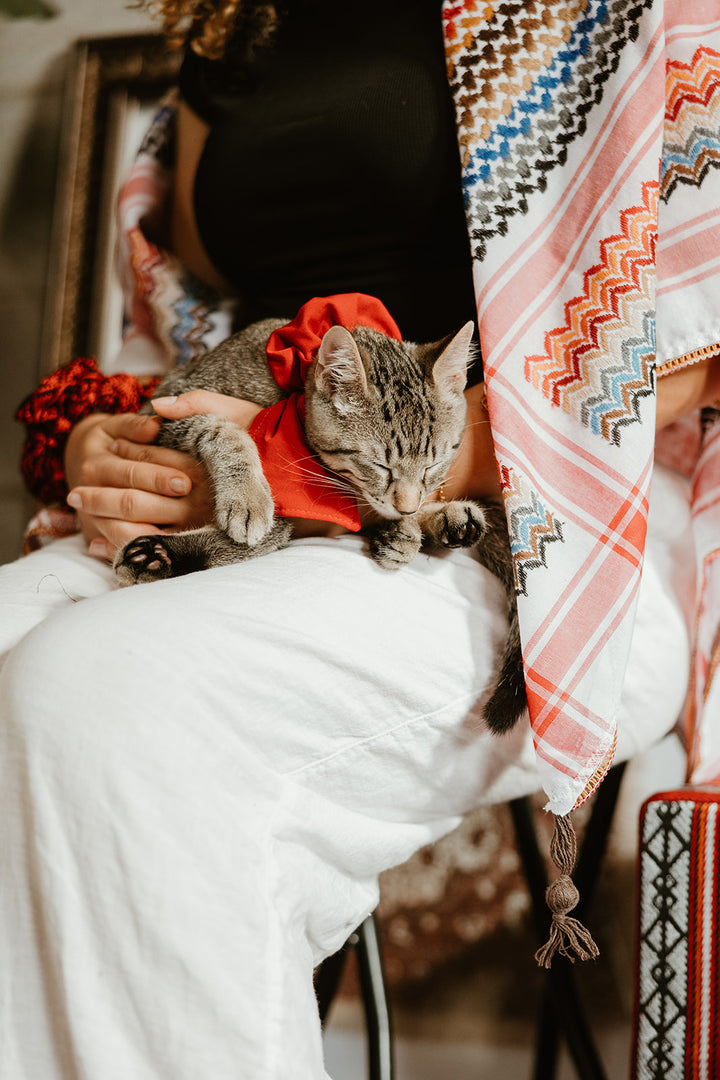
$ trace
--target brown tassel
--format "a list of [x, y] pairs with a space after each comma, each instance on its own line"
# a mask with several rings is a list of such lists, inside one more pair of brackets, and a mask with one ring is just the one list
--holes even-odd
[[553, 956], [557, 953], [566, 957], [573, 963], [577, 957], [583, 960], [596, 958], [599, 954], [598, 948], [586, 927], [578, 920], [567, 915], [578, 903], [579, 893], [570, 876], [574, 867], [577, 853], [577, 840], [569, 816], [555, 817], [555, 827], [550, 846], [551, 858], [560, 871], [560, 876], [547, 887], [546, 901], [553, 915], [548, 941], [536, 952], [535, 957], [540, 966], [550, 968]]

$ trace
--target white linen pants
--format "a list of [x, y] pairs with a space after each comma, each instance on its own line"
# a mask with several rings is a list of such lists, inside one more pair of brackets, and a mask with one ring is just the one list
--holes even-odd
[[[501, 740], [485, 732], [480, 717], [505, 631], [500, 585], [464, 551], [420, 558], [399, 573], [387, 574], [370, 562], [359, 537], [302, 541], [270, 557], [165, 582], [115, 591], [110, 570], [85, 555], [80, 539], [71, 537], [0, 570], [0, 647], [5, 657], [0, 683], [0, 1079], [19, 1080], [320, 1080], [326, 1077], [312, 978], [313, 966], [337, 948], [377, 902], [377, 874], [453, 827], [471, 807], [537, 789], [527, 722]], [[682, 704], [688, 670], [685, 606], [692, 587], [686, 486], [669, 473], [657, 477], [646, 569], [620, 726], [619, 758], [634, 754], [672, 728]]]

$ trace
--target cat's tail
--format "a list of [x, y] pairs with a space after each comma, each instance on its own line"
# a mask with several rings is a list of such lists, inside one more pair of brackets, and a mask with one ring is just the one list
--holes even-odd
[[500, 674], [496, 686], [484, 707], [484, 716], [490, 730], [496, 734], [503, 734], [513, 728], [527, 706], [527, 696], [524, 678], [520, 638], [517, 614], [513, 613], [510, 620], [509, 631], [501, 666]]

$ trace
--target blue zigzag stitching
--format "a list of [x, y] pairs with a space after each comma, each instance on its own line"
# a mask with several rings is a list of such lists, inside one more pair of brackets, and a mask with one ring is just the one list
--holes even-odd
[[[510, 216], [527, 213], [529, 196], [546, 188], [548, 172], [566, 162], [568, 145], [585, 132], [587, 114], [602, 100], [605, 83], [618, 66], [623, 47], [637, 36], [638, 24], [643, 9], [652, 6], [652, 0], [605, 0], [596, 7], [595, 16], [586, 16], [577, 23], [569, 44], [560, 47], [550, 67], [542, 73], [514, 106], [509, 118], [500, 120], [490, 138], [490, 147], [478, 146], [469, 151], [469, 163], [464, 169], [463, 182], [466, 210], [470, 224], [473, 256], [480, 261], [485, 258], [488, 241], [496, 235], [506, 235]], [[458, 66], [457, 104], [464, 104], [461, 90], [463, 66], [471, 73], [473, 64], [481, 63], [481, 56], [468, 56]]]
[[[675, 143], [666, 144], [663, 150], [661, 169], [661, 199], [666, 203], [679, 182], [695, 185], [700, 187], [711, 167], [720, 168], [720, 139], [717, 133], [703, 128], [696, 128], [692, 133], [684, 147]], [[690, 175], [682, 171], [676, 172], [665, 190], [662, 190], [664, 180], [668, 173], [673, 172], [679, 169], [688, 169]], [[708, 153], [708, 157], [700, 170], [696, 172], [697, 161], [702, 153]], [[688, 143], [693, 144], [688, 151]]]
[[521, 135], [526, 136], [532, 131], [532, 121], [538, 113], [550, 111], [554, 104], [552, 93], [558, 86], [569, 83], [572, 77], [572, 68], [578, 61], [587, 56], [593, 31], [607, 19], [607, 3], [602, 0], [594, 17], [586, 15], [575, 27], [569, 42], [560, 47], [550, 67], [545, 69], [533, 83], [526, 93], [517, 100], [510, 114], [498, 122], [486, 143], [473, 149], [465, 171], [464, 184], [466, 190], [479, 181], [487, 181], [492, 177], [491, 162], [509, 157], [511, 151], [510, 142]]
[[[605, 415], [617, 409], [622, 409], [625, 414], [613, 421], [611, 441], [615, 446], [620, 444], [620, 428], [640, 419], [639, 410], [639, 399], [654, 392], [654, 362], [649, 365], [649, 378], [644, 374], [648, 367], [648, 358], [653, 358], [656, 350], [655, 337], [655, 311], [649, 310], [643, 314], [643, 335], [627, 338], [622, 342], [622, 363], [607, 366], [601, 373], [603, 393], [591, 396], [581, 404], [581, 422], [596, 434], [602, 435], [602, 420]], [[631, 413], [627, 413], [627, 405], [623, 399], [622, 388], [632, 383], [636, 385], [632, 388]]]
[[550, 514], [553, 527], [553, 533], [539, 532], [534, 535], [538, 550], [537, 556], [531, 557], [533, 535], [532, 530], [536, 527], [547, 528], [548, 513], [536, 492], [531, 490], [529, 494], [532, 504], [524, 504], [511, 510], [509, 516], [510, 545], [516, 577], [516, 591], [527, 596], [527, 576], [530, 570], [546, 565], [545, 548], [548, 543], [558, 540], [564, 542], [561, 524]]
[[[689, 153], [686, 147], [675, 149], [678, 144], [668, 144], [663, 155], [661, 169], [661, 181], [670, 169], [681, 165], [690, 166], [694, 172], [697, 159], [701, 153], [708, 150], [715, 151], [720, 149], [720, 138], [713, 132], [704, 133], [703, 129], [695, 129], [692, 136], [693, 144]], [[702, 136], [698, 137], [700, 132], [703, 132]]]
[[181, 365], [186, 364], [203, 350], [196, 347], [196, 341], [202, 341], [202, 336], [209, 329], [211, 324], [200, 312], [208, 309], [198, 297], [187, 294], [172, 303], [172, 310], [177, 315], [177, 319], [173, 324], [170, 332], [171, 338], [176, 348], [177, 363]]

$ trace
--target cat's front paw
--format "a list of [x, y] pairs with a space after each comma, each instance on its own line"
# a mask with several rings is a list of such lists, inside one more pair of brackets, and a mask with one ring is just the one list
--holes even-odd
[[122, 585], [132, 585], [138, 583], [158, 580], [174, 576], [173, 561], [162, 536], [149, 535], [136, 538], [119, 550], [114, 561], [115, 574]]
[[419, 552], [422, 541], [422, 533], [419, 525], [414, 517], [390, 521], [374, 528], [369, 536], [370, 552], [373, 559], [384, 569], [395, 570], [407, 565]]
[[251, 485], [247, 484], [238, 492], [216, 499], [215, 513], [218, 526], [237, 543], [253, 547], [266, 537], [273, 527], [275, 518], [274, 503], [269, 486], [263, 476]]
[[485, 513], [476, 503], [456, 500], [446, 503], [432, 503], [422, 509], [420, 516], [421, 527], [424, 537], [436, 546], [455, 547], [472, 547], [481, 540], [488, 527]]

